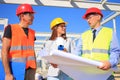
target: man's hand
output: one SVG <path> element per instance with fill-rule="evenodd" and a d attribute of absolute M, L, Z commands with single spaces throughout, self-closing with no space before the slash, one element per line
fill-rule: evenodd
<path fill-rule="evenodd" d="M 111 65 L 109 61 L 101 61 L 103 64 L 104 65 L 97 67 L 103 70 L 107 70 L 111 68 Z"/>
<path fill-rule="evenodd" d="M 6 80 L 14 80 L 14 78 L 12 74 L 6 74 L 5 79 Z"/>

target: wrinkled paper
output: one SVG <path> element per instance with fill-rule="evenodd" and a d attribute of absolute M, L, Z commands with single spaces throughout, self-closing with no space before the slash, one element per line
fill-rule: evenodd
<path fill-rule="evenodd" d="M 102 64 L 101 62 L 92 60 L 85 58 L 69 53 L 63 52 L 64 51 L 55 50 L 53 51 L 49 54 L 42 56 L 44 58 L 50 62 L 50 63 L 54 63 L 59 65 L 58 66 L 60 69 L 61 70 L 75 80 L 105 80 L 111 75 L 113 71 L 112 69 L 105 71 L 98 68 L 97 67 L 97 66 L 101 66 Z"/>

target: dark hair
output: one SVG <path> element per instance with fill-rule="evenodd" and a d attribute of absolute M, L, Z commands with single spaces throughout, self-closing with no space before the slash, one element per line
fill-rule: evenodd
<path fill-rule="evenodd" d="M 60 24 L 56 25 L 56 26 L 52 28 L 52 33 L 49 39 L 50 40 L 55 40 L 58 36 L 57 37 L 58 33 L 57 35 L 57 29 Z M 64 35 L 63 33 L 61 36 L 62 37 L 65 39 L 67 39 L 66 35 L 66 31 Z"/>

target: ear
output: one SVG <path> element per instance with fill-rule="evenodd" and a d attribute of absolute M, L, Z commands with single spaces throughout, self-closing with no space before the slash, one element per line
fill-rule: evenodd
<path fill-rule="evenodd" d="M 98 15 L 98 19 L 101 20 L 101 15 Z"/>
<path fill-rule="evenodd" d="M 19 17 L 21 18 L 25 15 L 22 14 L 20 14 Z"/>
<path fill-rule="evenodd" d="M 98 14 L 96 17 L 97 22 L 98 21 L 101 21 L 101 16 Z"/>

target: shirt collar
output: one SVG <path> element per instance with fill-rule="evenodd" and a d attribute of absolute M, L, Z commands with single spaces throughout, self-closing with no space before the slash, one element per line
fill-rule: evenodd
<path fill-rule="evenodd" d="M 99 27 L 94 29 L 91 29 L 92 31 L 96 29 L 97 33 L 98 32 L 102 29 L 102 26 Z"/>

